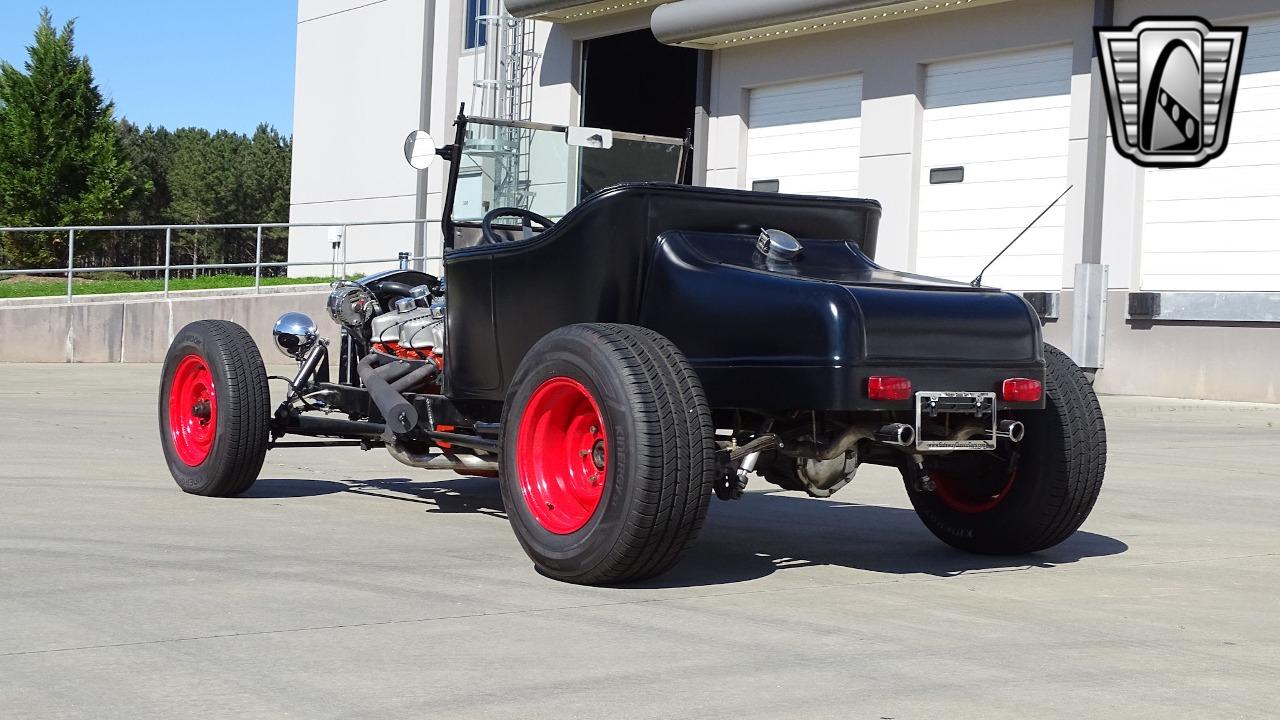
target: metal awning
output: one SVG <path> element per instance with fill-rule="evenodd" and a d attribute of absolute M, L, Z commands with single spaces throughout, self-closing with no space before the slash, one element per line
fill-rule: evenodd
<path fill-rule="evenodd" d="M 1004 0 L 680 0 L 656 9 L 652 16 L 651 27 L 656 37 L 663 43 L 706 49 L 722 49 L 746 44 L 902 19 L 1009 1 Z"/>
<path fill-rule="evenodd" d="M 590 19 L 616 13 L 657 6 L 672 0 L 599 0 L 584 2 L 580 0 L 506 0 L 507 10 L 516 17 L 537 19 L 555 22 L 571 22 Z"/>
<path fill-rule="evenodd" d="M 663 43 L 703 49 L 721 49 L 759 42 L 921 16 L 1010 1 L 1002 0 L 595 0 L 506 0 L 507 9 L 515 16 L 557 22 L 575 22 L 617 13 L 648 8 L 653 10 L 650 23 L 655 36 Z"/>

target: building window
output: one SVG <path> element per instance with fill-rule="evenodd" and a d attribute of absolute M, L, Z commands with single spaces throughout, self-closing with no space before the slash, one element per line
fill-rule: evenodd
<path fill-rule="evenodd" d="M 487 23 L 481 22 L 477 19 L 487 14 L 489 0 L 466 0 L 466 7 L 465 49 L 472 49 L 486 44 L 488 27 Z"/>

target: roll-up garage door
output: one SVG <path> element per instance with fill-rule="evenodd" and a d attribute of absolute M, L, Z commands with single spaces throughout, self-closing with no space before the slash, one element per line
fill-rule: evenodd
<path fill-rule="evenodd" d="M 791 83 L 752 90 L 749 101 L 747 163 L 748 188 L 794 193 L 853 197 L 857 195 L 861 122 L 861 76 L 853 76 Z"/>
<path fill-rule="evenodd" d="M 1153 291 L 1280 291 L 1280 18 L 1250 24 L 1227 151 L 1199 169 L 1148 169 L 1145 180 L 1141 269 L 1141 288 Z"/>
<path fill-rule="evenodd" d="M 923 274 L 965 280 L 969 279 L 1067 186 L 1071 61 L 1071 47 L 1054 47 L 930 64 L 926 71 L 926 91 L 921 154 L 921 186 L 916 270 Z M 1038 222 L 985 276 L 986 283 L 1012 290 L 1050 290 L 1062 288 L 1065 200 Z"/>

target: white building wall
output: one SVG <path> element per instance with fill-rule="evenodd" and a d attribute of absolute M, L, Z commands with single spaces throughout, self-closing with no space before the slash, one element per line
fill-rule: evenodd
<path fill-rule="evenodd" d="M 780 193 L 857 197 L 861 131 L 861 76 L 843 75 L 837 77 L 780 84 L 752 89 L 749 94 L 748 107 L 749 126 L 747 142 L 746 187 L 752 188 L 756 182 L 777 182 Z"/>
<path fill-rule="evenodd" d="M 416 197 L 417 175 L 403 160 L 403 141 L 408 132 L 418 127 L 424 95 L 423 56 L 427 22 L 423 0 L 385 0 L 373 4 L 363 0 L 299 0 L 291 222 L 341 223 L 367 221 L 408 220 L 417 217 Z M 347 230 L 345 251 L 351 272 L 370 273 L 388 265 L 356 264 L 361 260 L 396 257 L 399 252 L 413 250 L 415 233 L 412 224 L 386 227 L 354 227 Z M 290 235 L 289 258 L 290 262 L 324 262 L 322 267 L 290 267 L 290 275 L 328 275 L 335 255 L 327 228 L 295 229 Z"/>
<path fill-rule="evenodd" d="M 859 75 L 863 82 L 858 167 L 858 194 L 878 199 L 884 207 L 877 260 L 892 268 L 917 269 L 925 69 L 931 64 L 1031 47 L 1069 45 L 1072 49 L 1067 179 L 1076 185 L 1062 209 L 1062 320 L 1048 323 L 1045 336 L 1069 347 L 1072 274 L 1085 240 L 1084 207 L 1093 11 L 1093 0 L 1022 0 L 716 51 L 711 62 L 709 136 L 704 146 L 708 185 L 748 188 L 749 93 L 754 88 L 841 75 Z M 444 186 L 444 162 L 419 181 L 401 159 L 401 139 L 426 110 L 432 135 L 447 143 L 459 101 L 471 101 L 471 66 L 461 50 L 463 0 L 300 0 L 293 219 L 326 221 L 439 216 Z M 1200 323 L 1148 324 L 1126 322 L 1124 290 L 1140 290 L 1149 262 L 1143 236 L 1150 173 L 1119 156 L 1107 142 L 1101 260 L 1111 268 L 1107 368 L 1097 376 L 1102 391 L 1245 399 L 1275 399 L 1250 395 L 1250 383 L 1221 380 L 1216 371 L 1229 361 L 1237 378 L 1274 374 L 1275 323 L 1240 327 Z M 569 124 L 579 120 L 578 71 L 581 40 L 646 27 L 648 14 L 641 10 L 569 25 L 536 24 L 537 49 L 543 55 L 535 80 L 534 121 Z M 1272 0 L 1221 0 L 1211 6 L 1189 0 L 1115 0 L 1115 25 L 1126 25 L 1143 14 L 1198 14 L 1219 25 L 1274 20 L 1278 9 Z M 412 232 L 353 231 L 349 255 L 354 258 L 411 249 Z M 290 258 L 330 259 L 326 231 L 295 232 Z M 438 255 L 439 231 L 434 222 L 428 247 Z M 423 14 L 434 6 L 434 22 Z"/>
<path fill-rule="evenodd" d="M 1073 48 L 1067 181 L 1077 185 L 1056 214 L 1064 226 L 1061 287 L 1070 288 L 1084 237 L 1083 204 L 1089 106 L 1089 64 L 1093 2 L 1089 0 L 1027 0 L 718 51 L 712 64 L 712 96 L 706 159 L 710 186 L 748 187 L 749 107 L 751 89 L 844 74 L 863 77 L 858 192 L 884 204 L 879 259 L 888 266 L 918 270 L 922 178 L 921 147 L 925 69 L 932 63 L 1063 42 Z M 400 148 L 404 133 L 417 126 L 426 104 L 432 133 L 444 143 L 452 137 L 451 123 L 459 103 L 475 101 L 473 50 L 462 50 L 463 0 L 300 0 L 293 198 L 291 216 L 295 222 L 340 222 L 437 217 L 443 201 L 443 164 L 432 170 L 419 193 L 419 177 L 402 162 Z M 535 24 L 536 50 L 542 57 L 535 74 L 533 120 L 570 124 L 578 119 L 577 44 L 585 39 L 646 26 L 647 13 L 635 12 L 571 25 Z M 1144 208 L 1150 178 L 1108 148 L 1107 191 L 1103 220 L 1103 251 L 1113 288 L 1136 288 L 1155 254 L 1143 251 Z M 408 227 L 349 229 L 346 251 L 349 260 L 390 256 L 413 247 L 413 231 Z M 290 242 L 290 259 L 329 262 L 334 256 L 328 229 L 296 230 Z M 1139 15 L 1204 10 L 1194 3 L 1147 0 L 1118 1 L 1115 20 L 1120 25 Z M 1215 22 L 1250 20 L 1264 4 L 1254 0 L 1229 0 L 1215 5 Z M 439 255 L 439 222 L 432 222 L 426 239 L 429 254 Z M 298 268 L 292 274 L 315 274 L 315 270 Z"/>
<path fill-rule="evenodd" d="M 1158 291 L 1280 291 L 1280 175 L 1280 19 L 1250 22 L 1228 146 L 1222 155 L 1201 168 L 1168 170 L 1152 169 L 1144 173 L 1142 289 Z"/>
<path fill-rule="evenodd" d="M 967 281 L 1053 199 L 1068 187 L 1072 49 L 1070 45 L 1009 51 L 929 64 L 925 69 L 925 105 L 921 145 L 916 270 L 927 275 Z M 1061 203 L 1046 214 L 984 276 L 985 282 L 1012 290 L 1056 290 L 1061 288 L 1067 210 Z M 962 167 L 963 182 L 934 184 L 929 175 L 934 168 Z"/>
<path fill-rule="evenodd" d="M 837 73 L 860 73 L 863 80 L 859 194 L 879 200 L 884 207 L 877 260 L 888 267 L 911 270 L 916 268 L 920 186 L 923 182 L 920 160 L 925 67 L 933 63 L 1036 46 L 1067 45 L 1087 59 L 1092 43 L 1091 23 L 1093 4 L 1090 0 L 1033 0 L 975 8 L 854 29 L 828 32 L 718 51 L 714 63 L 708 166 L 709 185 L 748 188 L 745 163 L 750 122 L 746 107 L 751 88 L 828 76 Z M 1067 207 L 1065 225 L 1063 287 L 1070 283 L 1067 244 L 1080 244 L 1082 201 Z M 1069 181 L 1078 182 L 1073 194 L 1083 198 L 1083 142 L 1073 142 L 1069 150 Z M 1079 94 L 1072 92 L 1073 114 L 1071 137 L 1077 137 L 1074 104 Z"/>

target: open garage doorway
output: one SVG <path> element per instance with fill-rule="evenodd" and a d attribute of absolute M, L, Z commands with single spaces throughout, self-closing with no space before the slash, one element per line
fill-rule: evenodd
<path fill-rule="evenodd" d="M 582 125 L 617 131 L 682 138 L 694 127 L 699 85 L 699 51 L 665 45 L 657 41 L 649 29 L 586 40 L 583 44 L 582 93 Z M 623 179 L 631 169 L 602 164 L 611 158 L 616 161 L 624 156 L 620 152 L 584 156 L 582 179 L 584 194 L 605 187 Z"/>
<path fill-rule="evenodd" d="M 583 46 L 583 125 L 621 131 L 683 138 L 687 130 L 693 127 L 697 96 L 698 50 L 664 45 L 657 41 L 649 29 L 587 40 Z"/>

